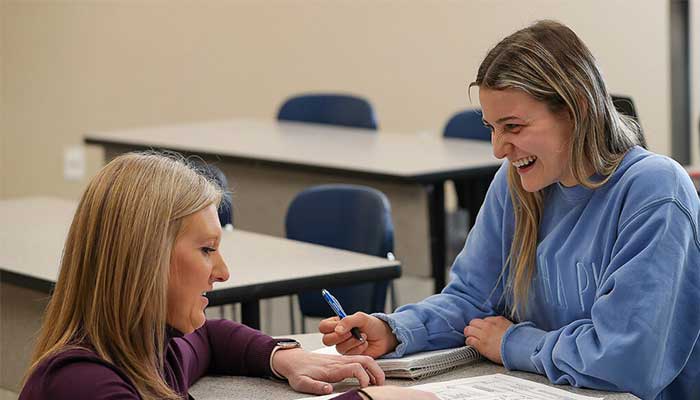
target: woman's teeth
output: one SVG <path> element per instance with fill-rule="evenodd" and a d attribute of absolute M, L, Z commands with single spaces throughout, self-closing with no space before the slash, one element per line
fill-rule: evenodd
<path fill-rule="evenodd" d="M 538 157 L 533 156 L 529 156 L 512 162 L 512 165 L 516 166 L 518 168 L 522 168 L 527 166 L 533 163 L 537 158 Z"/>

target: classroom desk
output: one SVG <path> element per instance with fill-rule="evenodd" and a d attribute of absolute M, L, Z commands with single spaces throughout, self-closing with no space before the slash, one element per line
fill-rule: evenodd
<path fill-rule="evenodd" d="M 295 392 L 285 382 L 275 381 L 267 379 L 246 377 L 216 376 L 206 376 L 199 380 L 189 391 L 195 399 L 200 400 L 226 399 L 233 400 L 243 399 L 272 400 L 282 400 L 303 398 L 310 396 Z M 501 373 L 545 384 L 578 394 L 602 398 L 609 400 L 637 399 L 636 396 L 626 393 L 618 393 L 576 388 L 566 385 L 552 385 L 544 376 L 518 371 L 508 371 L 501 366 L 487 361 L 481 361 L 440 375 L 418 381 L 391 379 L 387 380 L 387 384 L 405 386 L 464 378 L 483 375 Z M 320 333 L 300 335 L 289 335 L 300 341 L 303 347 L 309 350 L 319 349 L 322 345 Z M 336 392 L 341 392 L 353 387 L 344 382 L 335 385 Z"/>
<path fill-rule="evenodd" d="M 63 246 L 77 202 L 51 198 L 34 197 L 4 200 L 0 201 L 0 314 L 0 387 L 16 391 L 33 350 L 34 342 L 49 295 L 57 279 Z M 259 327 L 259 299 L 295 293 L 299 290 L 314 289 L 341 284 L 348 284 L 400 277 L 401 271 L 400 262 L 274 237 L 242 231 L 224 231 L 220 248 L 232 276 L 228 282 L 215 283 L 213 291 L 208 292 L 211 306 L 241 301 L 242 321 L 250 326 Z"/>
<path fill-rule="evenodd" d="M 214 290 L 207 293 L 211 306 L 241 302 L 241 317 L 243 324 L 259 329 L 259 299 L 293 294 L 305 290 L 398 278 L 401 274 L 400 262 L 347 251 L 244 231 L 223 231 L 220 250 L 229 267 L 231 278 L 226 282 L 214 283 Z M 63 245 L 77 204 L 71 201 L 49 198 L 21 198 L 0 201 L 0 242 L 2 246 L 0 253 L 0 270 L 2 281 L 31 289 L 48 293 L 56 282 Z"/>
<path fill-rule="evenodd" d="M 280 122 L 272 120 L 233 119 L 223 121 L 144 128 L 86 134 L 85 143 L 104 146 L 107 161 L 126 151 L 160 148 L 198 155 L 220 167 L 226 175 L 233 190 L 236 227 L 284 237 L 283 224 L 286 208 L 295 194 L 311 185 L 335 182 L 365 184 L 383 191 L 391 202 L 395 227 L 396 253 L 406 273 L 428 276 L 426 265 L 433 265 L 428 275 L 435 279 L 435 292 L 440 291 L 445 284 L 446 248 L 444 184 L 447 180 L 493 173 L 502 163 L 493 157 L 491 145 L 485 142 L 437 137 L 432 135 L 402 134 L 383 132 L 377 134 L 361 129 L 294 122 Z"/>

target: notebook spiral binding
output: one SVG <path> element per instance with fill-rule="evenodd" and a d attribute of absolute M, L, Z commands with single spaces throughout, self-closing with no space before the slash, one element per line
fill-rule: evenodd
<path fill-rule="evenodd" d="M 421 359 L 418 364 L 407 368 L 401 368 L 385 371 L 387 377 L 408 378 L 416 380 L 440 374 L 457 368 L 463 365 L 480 360 L 481 356 L 475 348 L 471 347 L 463 347 L 448 354 L 439 354 Z"/>

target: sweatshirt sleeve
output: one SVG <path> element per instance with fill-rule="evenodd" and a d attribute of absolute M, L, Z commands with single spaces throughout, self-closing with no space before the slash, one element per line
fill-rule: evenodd
<path fill-rule="evenodd" d="M 373 314 L 389 324 L 400 343 L 393 353 L 387 354 L 386 358 L 397 357 L 416 352 L 463 345 L 465 340 L 463 330 L 471 319 L 495 315 L 503 313 L 500 304 L 502 285 L 499 279 L 504 262 L 503 251 L 503 229 L 504 209 L 508 195 L 506 178 L 507 166 L 505 162 L 497 173 L 487 193 L 484 204 L 477 217 L 475 225 L 470 232 L 464 248 L 455 261 L 450 274 L 450 282 L 442 292 L 417 303 L 401 307 L 392 314 Z"/>
<path fill-rule="evenodd" d="M 207 320 L 203 326 L 192 333 L 178 339 L 177 350 L 187 376 L 188 385 L 192 384 L 201 377 L 208 374 L 255 376 L 271 376 L 270 361 L 270 356 L 275 344 L 275 339 L 254 329 L 230 320 Z"/>
<path fill-rule="evenodd" d="M 700 330 L 700 315 L 697 310 L 700 299 L 700 246 L 697 235 L 697 209 L 692 211 L 671 196 L 657 200 L 640 209 L 620 225 L 611 256 L 597 291 L 589 319 L 577 320 L 557 330 L 546 332 L 528 322 L 512 325 L 503 337 L 501 352 L 506 368 L 545 374 L 555 384 L 568 384 L 606 390 L 628 391 L 643 398 L 654 398 L 675 379 L 685 366 L 696 344 Z"/>

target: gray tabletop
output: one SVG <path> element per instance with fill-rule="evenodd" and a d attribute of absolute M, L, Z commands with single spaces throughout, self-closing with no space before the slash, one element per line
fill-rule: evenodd
<path fill-rule="evenodd" d="M 89 144 L 138 146 L 144 148 L 163 148 L 200 154 L 215 154 L 220 156 L 342 171 L 420 181 L 430 176 L 482 168 L 497 167 L 502 163 L 493 156 L 491 143 L 477 140 L 446 138 L 430 134 L 426 135 L 380 131 L 378 135 L 364 129 L 295 122 L 282 122 L 274 120 L 238 118 L 227 120 L 175 125 L 128 129 L 104 132 L 92 132 L 85 135 L 85 141 Z"/>
<path fill-rule="evenodd" d="M 201 379 L 190 389 L 190 393 L 196 400 L 206 400 L 223 399 L 232 400 L 241 399 L 280 400 L 304 398 L 309 396 L 304 394 L 295 392 L 284 382 L 258 378 L 242 377 L 217 377 L 209 376 Z M 501 366 L 487 361 L 482 361 L 475 364 L 468 365 L 440 375 L 418 381 L 391 379 L 387 380 L 387 384 L 402 386 L 412 386 L 416 384 L 430 383 L 476 376 L 501 373 L 556 387 L 574 393 L 611 400 L 630 399 L 637 399 L 637 397 L 626 393 L 616 393 L 576 388 L 564 385 L 551 385 L 544 376 L 524 372 L 508 371 Z M 319 349 L 322 345 L 320 333 L 297 335 L 290 336 L 300 341 L 307 350 Z M 351 383 L 342 382 L 335 385 L 335 391 L 339 393 L 353 387 Z"/>
<path fill-rule="evenodd" d="M 376 279 L 377 275 L 386 273 L 396 277 L 400 274 L 400 265 L 398 261 L 266 235 L 238 230 L 223 232 L 220 249 L 232 276 L 228 281 L 215 283 L 214 290 L 209 293 L 212 304 L 221 304 L 284 295 L 306 289 L 314 281 L 334 279 L 337 275 L 344 282 Z M 31 289 L 48 291 L 57 280 L 62 250 L 77 204 L 73 201 L 47 197 L 26 197 L 0 201 L 0 270 L 25 280 Z"/>

